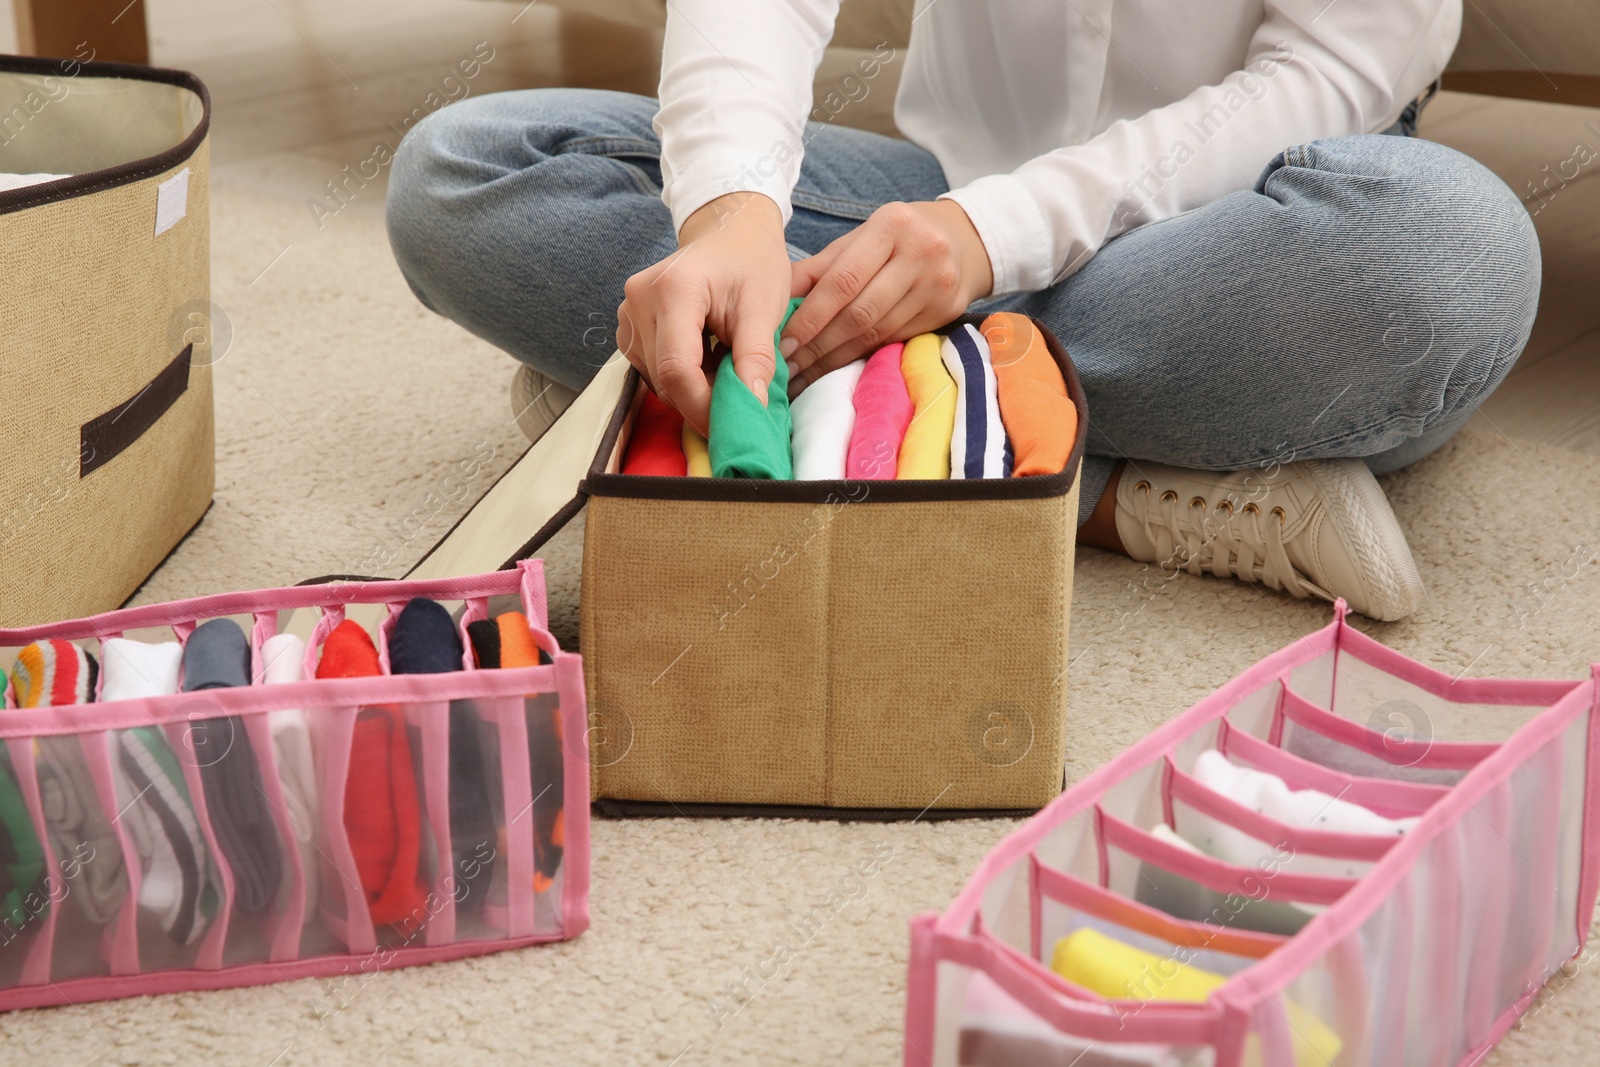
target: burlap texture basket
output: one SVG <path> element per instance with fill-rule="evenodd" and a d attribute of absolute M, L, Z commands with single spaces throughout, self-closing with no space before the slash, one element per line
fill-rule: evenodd
<path fill-rule="evenodd" d="M 1060 792 L 1064 778 L 1069 619 L 1080 468 L 1088 415 L 1076 373 L 1058 341 L 1040 324 L 1079 412 L 1078 440 L 1066 469 L 1057 475 L 988 480 L 783 482 L 626 476 L 617 472 L 643 387 L 616 356 L 559 421 L 410 575 L 427 578 L 511 563 L 532 554 L 587 503 L 580 619 L 589 706 L 592 791 L 602 811 L 620 814 L 770 814 L 892 818 L 1037 810 Z M 519 548 L 510 537 L 535 530 Z"/>
<path fill-rule="evenodd" d="M 0 173 L 67 176 L 0 192 L 0 324 L 0 436 L 6 456 L 0 467 L 0 627 L 97 614 L 122 604 L 203 516 L 211 499 L 214 474 L 207 189 L 209 104 L 203 84 L 187 73 L 128 65 L 0 56 Z"/>

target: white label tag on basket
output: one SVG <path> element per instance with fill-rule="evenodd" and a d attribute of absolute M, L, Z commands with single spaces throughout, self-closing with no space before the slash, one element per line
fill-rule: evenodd
<path fill-rule="evenodd" d="M 186 166 L 182 171 L 159 185 L 154 235 L 158 236 L 170 229 L 185 217 L 187 210 L 188 182 L 190 170 Z"/>

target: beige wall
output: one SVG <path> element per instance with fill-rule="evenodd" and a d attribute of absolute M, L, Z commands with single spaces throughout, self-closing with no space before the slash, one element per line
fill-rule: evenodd
<path fill-rule="evenodd" d="M 16 50 L 16 37 L 12 4 L 12 0 L 0 0 L 0 54 L 13 54 Z"/>

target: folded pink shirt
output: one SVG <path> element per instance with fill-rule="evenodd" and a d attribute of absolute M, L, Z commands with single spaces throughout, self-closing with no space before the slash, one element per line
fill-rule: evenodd
<path fill-rule="evenodd" d="M 877 350 L 869 359 L 854 392 L 855 422 L 847 458 L 846 477 L 854 479 L 892 479 L 896 478 L 898 452 L 912 418 L 914 409 L 900 366 L 904 343 L 893 343 Z"/>

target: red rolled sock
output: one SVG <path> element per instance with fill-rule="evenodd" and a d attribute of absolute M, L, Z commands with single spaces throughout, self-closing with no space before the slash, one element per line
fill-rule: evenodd
<path fill-rule="evenodd" d="M 400 711 L 392 706 L 362 707 L 354 725 L 345 794 L 344 823 L 372 920 L 376 924 L 392 924 L 426 915 L 426 891 L 417 878 L 420 859 L 420 810 L 406 724 Z M 382 674 L 377 651 L 367 631 L 352 620 L 345 620 L 330 633 L 323 646 L 316 678 L 368 677 Z"/>
<path fill-rule="evenodd" d="M 667 476 L 688 476 L 687 460 L 682 445 L 683 416 L 669 407 L 651 392 L 646 392 L 633 426 L 622 467 L 623 474 Z"/>

